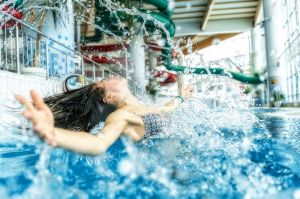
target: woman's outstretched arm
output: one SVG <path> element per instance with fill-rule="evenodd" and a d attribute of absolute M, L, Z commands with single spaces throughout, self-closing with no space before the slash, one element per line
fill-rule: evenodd
<path fill-rule="evenodd" d="M 176 98 L 172 100 L 165 104 L 164 109 L 167 111 L 175 111 L 177 107 L 181 104 L 181 101 L 182 103 L 184 99 L 186 99 L 190 98 L 193 91 L 193 85 L 191 84 L 186 87 L 181 89 L 180 96 L 180 98 L 178 95 L 179 98 L 176 97 Z"/>
<path fill-rule="evenodd" d="M 120 135 L 127 124 L 126 120 L 124 119 L 122 111 L 117 111 L 113 113 L 107 118 L 106 123 L 104 127 L 101 132 L 96 135 L 89 134 L 85 132 L 75 132 L 68 130 L 54 127 L 54 120 L 53 115 L 49 107 L 45 104 L 43 100 L 35 91 L 31 91 L 31 96 L 33 104 L 28 101 L 22 96 L 16 96 L 18 101 L 25 106 L 25 110 L 23 113 L 24 116 L 32 121 L 33 129 L 37 135 L 44 139 L 47 143 L 54 147 L 60 147 L 74 151 L 79 153 L 91 155 L 97 155 L 102 153 L 106 151 L 109 146 L 111 146 Z"/>

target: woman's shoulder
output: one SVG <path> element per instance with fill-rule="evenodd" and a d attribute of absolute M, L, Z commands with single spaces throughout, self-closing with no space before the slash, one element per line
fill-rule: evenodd
<path fill-rule="evenodd" d="M 130 112 L 125 109 L 120 108 L 116 110 L 109 115 L 109 117 L 123 117 L 129 114 L 129 113 Z"/>
<path fill-rule="evenodd" d="M 130 114 L 132 114 L 140 116 L 153 113 L 163 113 L 165 112 L 165 108 L 160 106 L 143 105 L 141 106 L 127 106 L 123 108 L 125 109 L 122 109 Z"/>
<path fill-rule="evenodd" d="M 141 124 L 142 124 L 141 116 L 136 113 L 132 112 L 131 111 L 126 109 L 121 108 L 119 109 L 118 109 L 109 115 L 106 121 L 107 122 L 111 122 L 123 120 L 123 121 L 125 120 L 130 123 Z"/>
<path fill-rule="evenodd" d="M 135 117 L 140 115 L 139 112 L 141 112 L 133 109 L 132 109 L 125 107 L 127 108 L 120 108 L 111 113 L 108 118 L 113 119 L 125 119 Z"/>

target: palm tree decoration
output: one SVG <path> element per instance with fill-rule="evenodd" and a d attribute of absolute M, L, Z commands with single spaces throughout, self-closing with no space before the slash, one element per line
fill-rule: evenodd
<path fill-rule="evenodd" d="M 25 16 L 26 16 L 25 21 L 29 22 L 31 26 L 31 24 L 36 25 L 36 27 L 38 31 L 36 39 L 35 54 L 35 58 L 33 62 L 33 67 L 38 67 L 40 61 L 41 41 L 42 37 L 41 33 L 46 21 L 47 16 L 52 16 L 55 28 L 57 28 L 60 22 L 64 24 L 64 14 L 68 13 L 68 5 L 67 7 L 68 0 L 24 0 L 23 4 L 21 5 L 22 9 L 21 9 Z"/>

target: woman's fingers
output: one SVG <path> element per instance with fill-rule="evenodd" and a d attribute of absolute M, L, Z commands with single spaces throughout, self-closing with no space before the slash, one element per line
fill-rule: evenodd
<path fill-rule="evenodd" d="M 16 95 L 15 98 L 23 105 L 29 110 L 31 111 L 35 111 L 37 107 L 37 109 L 40 109 L 38 110 L 43 109 L 47 106 L 46 105 L 43 100 L 36 91 L 32 90 L 31 89 L 30 93 L 33 103 L 33 104 L 31 103 L 22 96 L 20 95 Z"/>
<path fill-rule="evenodd" d="M 30 119 L 33 123 L 37 123 L 42 120 L 38 111 L 33 105 L 32 103 L 31 103 L 22 96 L 18 95 L 17 94 L 16 99 L 25 107 L 25 111 L 22 114 L 28 119 Z"/>
<path fill-rule="evenodd" d="M 47 143 L 55 147 L 57 144 L 55 138 L 54 131 L 54 127 L 53 116 L 51 111 L 47 105 L 44 102 L 37 92 L 32 90 L 30 93 L 32 100 L 33 104 L 27 100 L 22 96 L 16 94 L 16 98 L 25 108 L 24 112 L 22 113 L 26 118 L 31 120 L 33 125 L 33 129 L 36 134 L 40 137 L 44 139 Z"/>
<path fill-rule="evenodd" d="M 22 113 L 24 117 L 26 117 L 28 119 L 32 119 L 32 117 L 33 117 L 31 112 L 27 110 Z"/>
<path fill-rule="evenodd" d="M 30 94 L 31 94 L 32 99 L 35 106 L 38 110 L 42 110 L 44 112 L 49 116 L 52 117 L 52 113 L 50 108 L 46 105 L 43 99 L 35 90 L 31 90 Z"/>
<path fill-rule="evenodd" d="M 187 86 L 186 89 L 187 90 L 191 92 L 192 92 L 194 87 L 193 88 L 193 84 L 191 84 Z"/>
<path fill-rule="evenodd" d="M 192 92 L 193 92 L 194 87 L 193 84 L 191 84 L 187 86 L 183 89 L 182 90 L 181 94 L 182 92 L 182 94 L 185 98 L 189 98 L 190 97 Z"/>
<path fill-rule="evenodd" d="M 34 125 L 34 130 L 40 134 L 41 134 L 41 133 L 43 129 L 43 125 L 42 125 L 39 123 L 38 123 Z"/>
<path fill-rule="evenodd" d="M 45 104 L 43 100 L 37 92 L 33 90 L 31 90 L 30 93 L 32 100 L 36 108 L 40 110 L 45 108 Z"/>
<path fill-rule="evenodd" d="M 32 103 L 31 103 L 22 96 L 20 95 L 16 95 L 15 98 L 24 106 L 25 106 L 26 109 L 32 112 L 36 110 L 35 109 Z"/>

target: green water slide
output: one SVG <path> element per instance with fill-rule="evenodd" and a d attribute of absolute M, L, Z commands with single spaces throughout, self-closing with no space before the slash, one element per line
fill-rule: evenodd
<path fill-rule="evenodd" d="M 172 48 L 168 42 L 165 42 L 165 45 L 163 51 L 162 49 L 163 60 L 165 67 L 169 70 L 179 72 L 189 71 L 195 74 L 207 74 L 224 75 L 228 75 L 232 77 L 234 79 L 244 83 L 253 84 L 258 84 L 263 83 L 258 74 L 254 74 L 253 76 L 249 76 L 242 73 L 235 72 L 231 71 L 226 71 L 222 68 L 214 68 L 192 67 L 188 67 L 177 65 L 173 65 L 171 62 L 172 60 L 171 56 L 172 52 Z M 170 37 L 174 37 L 176 28 L 175 25 L 170 18 L 170 15 L 167 16 L 158 14 L 159 13 L 151 12 L 150 11 L 150 15 L 157 20 L 164 24 L 165 28 L 168 30 Z M 155 6 L 160 5 L 164 5 L 161 7 L 157 7 L 159 10 L 166 9 L 168 2 L 168 0 L 145 0 L 144 2 L 151 4 Z M 147 23 L 148 26 L 155 26 L 155 24 L 150 22 L 151 23 Z M 163 31 L 163 36 L 166 40 L 167 37 L 165 33 Z"/>
<path fill-rule="evenodd" d="M 163 63 L 168 70 L 173 71 L 180 72 L 184 72 L 188 71 L 197 74 L 201 74 L 228 75 L 234 79 L 244 83 L 251 84 L 259 84 L 263 83 L 258 74 L 255 74 L 251 76 L 236 72 L 230 71 L 226 71 L 222 68 L 216 68 L 194 67 L 189 67 L 171 64 L 172 58 L 172 48 L 167 40 L 169 33 L 169 38 L 173 38 L 175 34 L 176 29 L 175 25 L 171 19 L 172 11 L 169 5 L 168 0 L 143 0 L 142 2 L 150 4 L 156 6 L 161 13 L 145 11 L 142 12 L 149 14 L 163 25 L 163 28 L 157 25 L 156 21 L 148 20 L 145 23 L 147 30 L 153 31 L 159 28 L 162 30 L 162 34 L 166 41 L 164 47 L 162 51 L 162 57 Z M 117 20 L 117 17 L 121 20 L 131 20 L 130 16 L 123 12 L 117 12 L 116 14 L 117 16 L 113 16 L 98 3 L 95 7 L 96 7 L 96 14 L 99 13 L 98 18 L 95 24 L 103 28 L 110 28 L 114 34 L 122 35 L 122 31 L 118 30 L 114 25 Z M 143 21 L 143 18 L 140 17 L 137 19 Z M 167 30 L 167 34 L 163 29 Z"/>
<path fill-rule="evenodd" d="M 173 9 L 169 6 L 169 4 L 168 0 L 143 0 L 142 2 L 150 4 L 156 7 L 160 12 L 166 16 L 168 16 L 170 18 L 173 13 Z"/>
<path fill-rule="evenodd" d="M 85 42 L 97 42 L 101 41 L 104 37 L 104 33 L 106 33 L 101 30 L 108 30 L 115 35 L 119 36 L 123 36 L 124 32 L 124 31 L 118 29 L 115 25 L 118 20 L 118 18 L 123 21 L 128 21 L 129 17 L 126 13 L 122 12 L 116 12 L 116 15 L 112 15 L 107 9 L 101 5 L 101 1 L 100 0 L 96 0 L 95 2 L 94 0 L 95 12 L 95 35 L 93 36 L 86 36 L 82 37 L 82 41 Z"/>
<path fill-rule="evenodd" d="M 15 3 L 15 7 L 18 7 L 23 4 L 23 0 L 16 0 Z"/>

